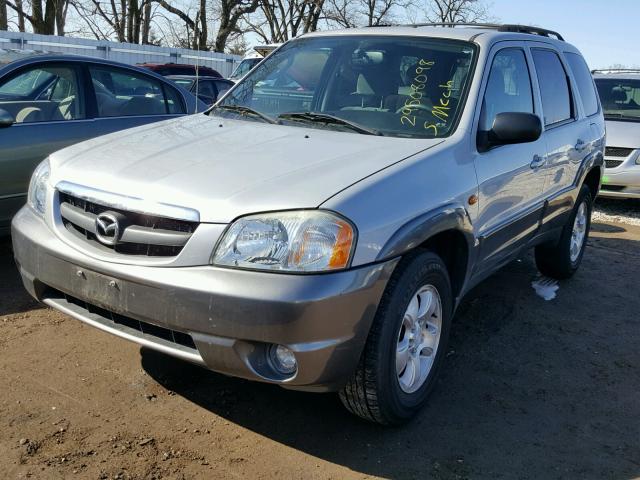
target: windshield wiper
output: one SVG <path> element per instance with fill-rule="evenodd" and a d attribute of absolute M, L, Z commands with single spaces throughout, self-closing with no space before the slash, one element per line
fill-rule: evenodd
<path fill-rule="evenodd" d="M 217 105 L 211 110 L 215 110 L 219 109 L 241 114 L 241 115 L 245 115 L 252 116 L 260 118 L 266 122 L 274 124 L 278 123 L 277 121 L 269 116 L 262 113 L 249 107 L 240 105 L 235 105 L 232 104 L 228 105 Z"/>
<path fill-rule="evenodd" d="M 383 133 L 375 129 L 367 127 L 361 125 L 344 119 L 330 114 L 315 112 L 292 112 L 279 114 L 277 119 L 292 120 L 300 120 L 315 123 L 320 123 L 344 126 L 362 134 L 383 136 Z"/>

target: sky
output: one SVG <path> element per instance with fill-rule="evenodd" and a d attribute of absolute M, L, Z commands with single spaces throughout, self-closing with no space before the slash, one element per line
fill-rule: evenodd
<path fill-rule="evenodd" d="M 640 68 L 640 0 L 490 0 L 491 13 L 501 23 L 515 23 L 538 26 L 557 31 L 570 43 L 577 47 L 583 54 L 591 68 L 605 68 L 617 64 Z"/>

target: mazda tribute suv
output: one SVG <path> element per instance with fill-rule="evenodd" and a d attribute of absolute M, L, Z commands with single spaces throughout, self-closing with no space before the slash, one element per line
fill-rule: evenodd
<path fill-rule="evenodd" d="M 532 246 L 540 272 L 557 279 L 570 277 L 581 263 L 603 170 L 604 118 L 589 69 L 579 51 L 550 30 L 510 25 L 456 27 L 409 25 L 306 34 L 283 45 L 251 71 L 208 112 L 94 139 L 54 153 L 35 170 L 26 205 L 13 220 L 13 249 L 26 289 L 38 300 L 92 326 L 221 373 L 308 391 L 336 391 L 349 411 L 378 424 L 396 424 L 409 420 L 425 402 L 442 364 L 453 316 L 462 298 L 476 284 Z"/>

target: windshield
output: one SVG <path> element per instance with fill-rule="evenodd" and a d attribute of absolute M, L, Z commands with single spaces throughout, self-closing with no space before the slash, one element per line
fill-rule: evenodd
<path fill-rule="evenodd" d="M 258 63 L 263 59 L 261 58 L 251 58 L 242 60 L 229 78 L 233 80 L 237 80 L 241 78 L 245 75 Z"/>
<path fill-rule="evenodd" d="M 620 79 L 608 78 L 595 80 L 604 112 L 605 118 L 615 120 L 640 121 L 640 79 Z"/>
<path fill-rule="evenodd" d="M 367 35 L 306 38 L 290 42 L 270 56 L 230 92 L 220 104 L 243 106 L 275 120 L 282 116 L 281 123 L 309 125 L 309 120 L 319 120 L 314 126 L 323 128 L 340 129 L 348 123 L 388 136 L 423 138 L 445 137 L 452 133 L 465 103 L 467 87 L 471 77 L 476 48 L 467 42 L 427 38 L 379 36 Z M 231 109 L 214 110 L 213 114 L 234 115 Z M 236 116 L 259 122 L 259 116 L 240 115 L 239 110 Z M 326 122 L 327 115 L 345 120 Z M 313 115 L 293 116 L 289 113 L 304 113 Z"/>

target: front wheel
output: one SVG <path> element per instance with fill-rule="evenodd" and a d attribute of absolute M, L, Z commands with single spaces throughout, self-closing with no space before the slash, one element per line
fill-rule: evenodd
<path fill-rule="evenodd" d="M 559 280 L 570 278 L 577 270 L 582 260 L 586 246 L 590 227 L 593 201 L 590 190 L 587 186 L 583 185 L 578 196 L 574 209 L 562 231 L 559 241 L 552 245 L 540 245 L 536 247 L 535 252 L 536 265 L 542 274 Z"/>
<path fill-rule="evenodd" d="M 423 251 L 411 253 L 401 260 L 388 284 L 379 306 L 357 369 L 352 378 L 340 393 L 341 401 L 349 411 L 367 420 L 385 425 L 400 424 L 412 418 L 423 405 L 434 385 L 445 350 L 450 328 L 452 311 L 452 294 L 447 270 L 440 257 L 430 252 Z"/>

